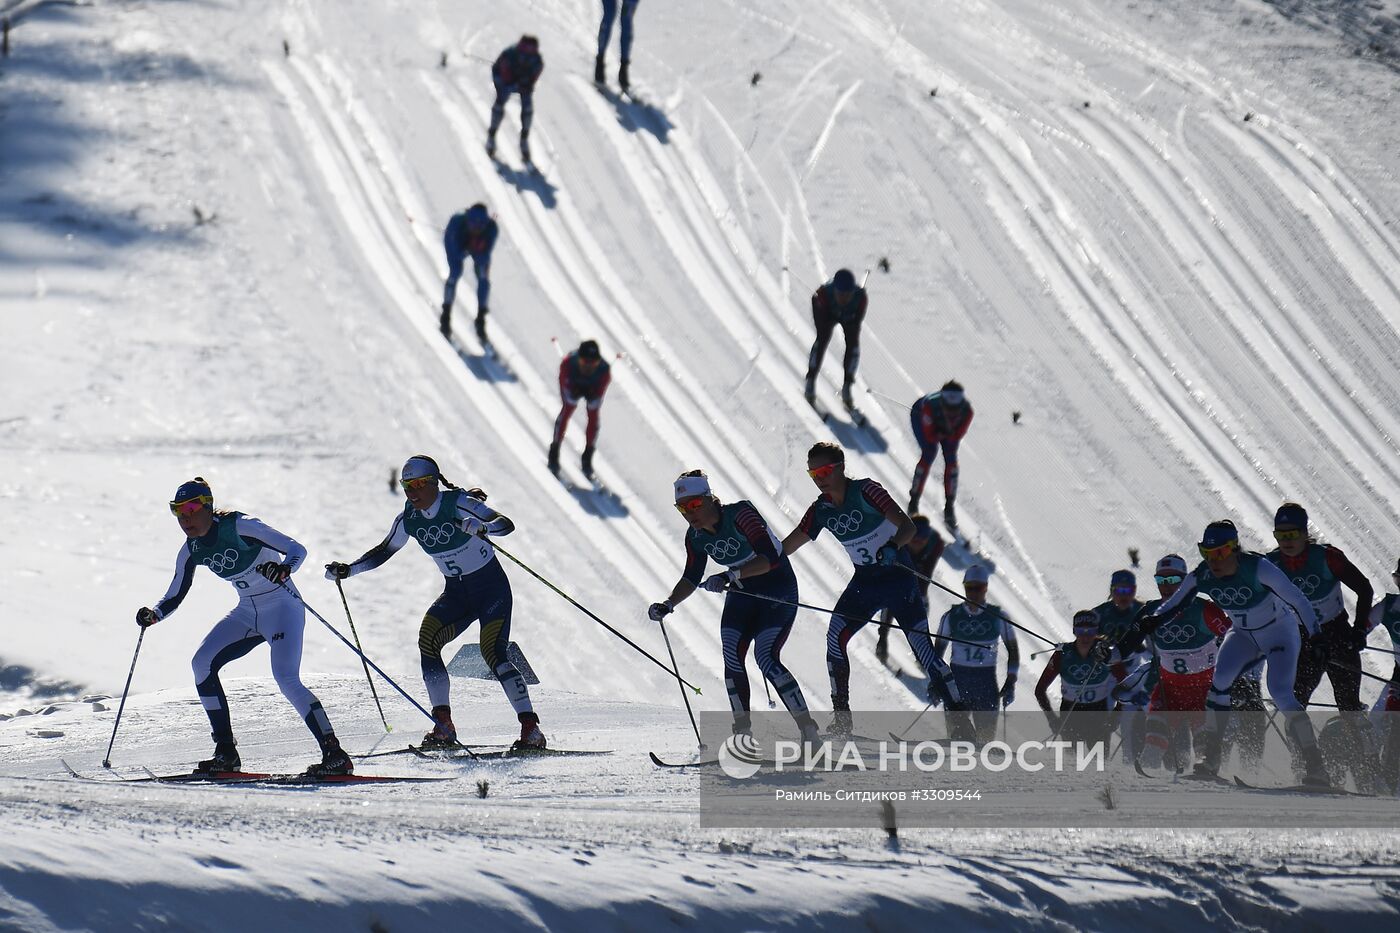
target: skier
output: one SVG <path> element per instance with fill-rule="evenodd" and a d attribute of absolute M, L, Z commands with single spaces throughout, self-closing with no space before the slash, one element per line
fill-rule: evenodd
<path fill-rule="evenodd" d="M 944 458 L 944 518 L 949 528 L 956 529 L 957 522 L 954 507 L 959 477 L 958 450 L 973 418 L 973 409 L 966 399 L 962 385 L 955 380 L 949 380 L 939 390 L 916 400 L 911 409 L 911 423 L 922 454 L 915 468 L 910 493 L 910 512 L 916 511 L 930 470 L 940 451 Z"/>
<path fill-rule="evenodd" d="M 753 505 L 745 499 L 726 504 L 713 495 L 705 472 L 696 469 L 678 476 L 674 484 L 674 504 L 690 526 L 685 536 L 686 558 L 685 570 L 666 599 L 649 607 L 648 617 L 658 623 L 699 587 L 711 592 L 726 592 L 720 624 L 725 683 L 734 717 L 733 733 L 751 735 L 750 688 L 744 661 L 751 644 L 762 675 L 768 680 L 798 724 L 804 742 L 817 743 L 818 733 L 799 684 L 780 660 L 780 653 L 795 620 L 798 597 L 797 581 L 788 559 L 779 554 L 780 543 Z M 727 568 L 702 580 L 709 557 Z"/>
<path fill-rule="evenodd" d="M 915 529 L 914 537 L 904 547 L 914 568 L 921 577 L 931 579 L 946 546 L 942 538 L 932 527 L 929 518 L 920 514 L 912 514 L 910 519 Z M 888 662 L 888 639 L 892 621 L 890 609 L 883 609 L 880 614 L 878 637 L 875 651 L 878 659 L 883 663 Z M 927 607 L 929 580 L 916 578 L 918 591 Z"/>
<path fill-rule="evenodd" d="M 308 775 L 349 774 L 354 770 L 317 698 L 300 680 L 305 611 L 291 576 L 303 563 L 307 552 L 302 545 L 259 520 L 236 511 L 214 510 L 212 491 L 202 476 L 181 484 L 169 506 L 187 539 L 177 555 L 174 579 L 163 598 L 152 607 L 139 609 L 135 619 L 143 629 L 171 615 L 187 595 L 197 566 L 202 565 L 237 588 L 239 603 L 212 628 L 197 650 L 192 662 L 198 695 L 210 721 L 215 748 L 212 758 L 198 762 L 196 773 L 238 772 L 241 767 L 227 702 L 219 677 L 220 669 L 266 641 L 270 648 L 272 672 L 283 694 L 296 709 L 320 745 L 323 760 L 305 770 Z"/>
<path fill-rule="evenodd" d="M 471 257 L 477 284 L 477 313 L 475 324 L 477 337 L 484 345 L 487 341 L 485 327 L 490 287 L 489 275 L 491 256 L 499 231 L 497 223 L 489 214 L 484 204 L 476 203 L 465 211 L 452 216 L 445 230 L 444 243 L 449 272 L 445 285 L 440 326 L 444 337 L 451 337 L 450 318 L 455 298 L 457 285 L 463 271 L 465 258 Z"/>
<path fill-rule="evenodd" d="M 1107 734 L 1107 716 L 1076 717 L 1069 714 L 1077 713 L 1107 714 L 1112 684 L 1127 676 L 1116 648 L 1099 641 L 1099 618 L 1092 609 L 1075 612 L 1072 621 L 1074 640 L 1060 644 L 1050 655 L 1035 688 L 1037 702 L 1051 720 L 1057 734 L 1066 741 L 1087 742 L 1105 741 Z M 1061 696 L 1059 715 L 1053 710 L 1047 690 L 1058 677 Z"/>
<path fill-rule="evenodd" d="M 838 270 L 830 281 L 820 286 L 812 295 L 811 304 L 816 337 L 810 353 L 804 393 L 807 402 L 814 404 L 816 380 L 824 356 L 835 327 L 839 324 L 842 328 L 846 343 L 843 371 L 842 401 L 848 411 L 854 408 L 852 393 L 860 352 L 859 345 L 860 329 L 867 310 L 868 300 L 866 290 L 856 285 L 852 271 L 843 268 Z"/>
<path fill-rule="evenodd" d="M 1384 686 L 1375 704 L 1374 712 L 1395 713 L 1400 712 L 1400 594 L 1392 593 L 1385 595 L 1373 605 L 1368 616 L 1369 628 L 1382 627 L 1389 636 L 1396 662 L 1389 684 Z M 1400 727 L 1388 721 L 1398 717 L 1380 716 L 1381 724 L 1376 730 L 1384 744 L 1380 756 L 1380 775 L 1389 793 L 1395 793 L 1400 787 Z M 1400 591 L 1400 560 L 1391 578 Z"/>
<path fill-rule="evenodd" d="M 1156 655 L 1159 675 L 1148 706 L 1146 743 L 1142 755 L 1145 766 L 1161 768 L 1168 748 L 1174 741 L 1183 745 L 1189 734 L 1203 725 L 1207 694 L 1213 676 L 1219 643 L 1230 626 L 1230 620 L 1218 605 L 1202 598 L 1192 598 L 1171 623 L 1157 626 L 1148 637 Z M 1179 589 L 1189 570 L 1183 557 L 1168 553 L 1157 562 L 1154 577 L 1161 598 L 1145 605 L 1149 613 Z M 1163 716 L 1166 712 L 1200 714 L 1187 716 Z M 1182 724 L 1189 725 L 1188 730 L 1180 730 Z"/>
<path fill-rule="evenodd" d="M 503 116 L 506 103 L 512 94 L 519 93 L 521 126 L 520 151 L 522 161 L 529 165 L 531 161 L 528 140 L 533 114 L 533 92 L 544 66 L 537 37 L 523 34 L 518 43 L 504 50 L 492 64 L 492 76 L 496 96 L 492 107 L 486 148 L 489 156 L 495 158 L 496 142 L 495 137 Z"/>
<path fill-rule="evenodd" d="M 986 602 L 989 574 L 983 565 L 973 564 L 965 570 L 963 582 L 966 599 L 945 612 L 940 621 L 935 642 L 935 653 L 941 660 L 945 647 L 951 646 L 951 669 L 964 706 L 970 710 L 985 714 L 973 717 L 978 735 L 987 740 L 995 729 L 997 710 L 1007 708 L 1014 700 L 1019 664 L 1019 649 L 1015 631 L 1000 607 Z M 1006 679 L 998 686 L 996 676 L 998 638 L 1006 646 Z M 959 642 L 944 642 L 941 637 L 956 638 Z M 976 643 L 982 647 L 973 647 L 968 643 Z"/>
<path fill-rule="evenodd" d="M 384 540 L 353 562 L 326 564 L 326 579 L 344 579 L 379 567 L 413 538 L 437 564 L 445 579 L 445 589 L 424 616 L 418 635 L 421 668 L 436 725 L 423 739 L 422 748 L 448 748 L 457 746 L 457 733 L 451 716 L 449 676 L 441 656 L 444 647 L 480 620 L 479 639 L 482 658 L 498 679 L 521 724 L 521 733 L 515 749 L 544 749 L 546 744 L 523 677 L 508 657 L 513 597 L 510 584 L 487 535 L 504 536 L 514 531 L 514 522 L 484 504 L 485 495 L 479 489 L 463 490 L 445 479 L 433 458 L 417 454 L 403 463 L 401 482 L 407 501 Z"/>
<path fill-rule="evenodd" d="M 1319 631 L 1319 619 L 1310 602 L 1281 569 L 1260 554 L 1242 551 L 1234 523 L 1226 519 L 1208 524 L 1197 548 L 1204 559 L 1183 581 L 1178 591 L 1145 616 L 1141 627 L 1149 634 L 1155 625 L 1174 622 L 1178 613 L 1199 591 L 1210 597 L 1230 617 L 1231 625 L 1220 646 L 1207 699 L 1207 716 L 1202 738 L 1204 757 L 1195 769 L 1201 777 L 1216 778 L 1220 766 L 1222 722 L 1219 713 L 1231 709 L 1231 687 L 1244 669 L 1264 658 L 1269 693 L 1276 707 L 1286 716 L 1287 731 L 1307 767 L 1304 783 L 1323 785 L 1328 782 L 1312 725 L 1293 692 L 1293 678 L 1301 643 L 1292 612 L 1311 636 Z"/>
<path fill-rule="evenodd" d="M 1308 598 L 1323 623 L 1316 651 L 1306 640 L 1299 656 L 1293 691 L 1300 704 L 1306 707 L 1325 672 L 1331 682 L 1336 702 L 1341 711 L 1359 711 L 1365 708 L 1359 698 L 1361 658 L 1374 591 L 1367 577 L 1337 547 L 1316 543 L 1308 534 L 1308 514 L 1302 505 L 1287 501 L 1276 511 L 1273 534 L 1279 546 L 1267 555 Z M 1342 595 L 1343 584 L 1356 594 L 1356 624 L 1350 626 Z M 1354 670 L 1350 670 L 1331 665 L 1330 661 L 1338 661 Z"/>
<path fill-rule="evenodd" d="M 599 427 L 600 410 L 604 395 L 610 383 L 610 364 L 602 360 L 598 343 L 592 339 L 584 341 L 561 361 L 559 379 L 562 407 L 556 419 L 553 436 L 548 455 L 548 467 L 552 473 L 558 475 L 560 447 L 570 419 L 580 401 L 586 402 L 587 422 L 581 468 L 587 478 L 592 479 L 594 473 L 592 464 Z"/>
<path fill-rule="evenodd" d="M 832 732 L 850 733 L 852 725 L 849 696 L 850 664 L 847 649 L 851 637 L 881 608 L 889 608 L 929 677 L 928 696 L 931 701 L 944 703 L 950 710 L 960 708 L 960 695 L 947 665 L 935 655 L 929 633 L 926 603 L 920 595 L 909 557 L 903 548 L 914 536 L 914 525 L 881 485 L 873 480 L 846 477 L 843 450 L 831 442 L 819 442 L 808 450 L 808 473 L 821 494 L 782 543 L 782 554 L 787 557 L 816 537 L 824 527 L 838 539 L 855 566 L 854 573 L 834 608 L 827 634 L 827 662 L 831 685 L 834 715 Z"/>
<path fill-rule="evenodd" d="M 620 5 L 621 20 L 620 41 L 621 60 L 618 78 L 619 86 L 623 93 L 628 92 L 630 86 L 629 75 L 629 67 L 633 37 L 633 17 L 639 0 L 602 0 L 602 16 L 599 29 L 597 56 L 595 62 L 595 82 L 600 85 L 606 84 L 605 67 L 605 57 L 610 41 L 614 21 L 617 17 Z"/>
<path fill-rule="evenodd" d="M 1147 708 L 1150 693 L 1157 682 L 1151 660 L 1142 649 L 1142 640 L 1138 636 L 1137 619 L 1144 605 L 1136 597 L 1136 576 L 1131 570 L 1119 569 L 1111 575 L 1109 600 L 1096 606 L 1093 610 L 1098 618 L 1100 637 L 1120 650 L 1127 675 L 1114 688 L 1112 698 L 1117 701 L 1117 709 L 1125 713 L 1118 721 L 1122 730 L 1124 760 L 1130 763 L 1135 760 L 1142 750 L 1145 720 L 1141 712 Z"/>

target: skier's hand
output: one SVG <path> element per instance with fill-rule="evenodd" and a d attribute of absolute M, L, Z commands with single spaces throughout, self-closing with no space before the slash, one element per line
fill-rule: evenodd
<path fill-rule="evenodd" d="M 1349 650 L 1359 652 L 1365 649 L 1367 642 L 1368 633 L 1365 627 L 1361 625 L 1350 626 L 1345 643 Z"/>
<path fill-rule="evenodd" d="M 143 629 L 155 624 L 160 618 L 153 608 L 143 607 L 136 612 L 136 623 Z"/>
<path fill-rule="evenodd" d="M 1113 648 L 1107 641 L 1100 639 L 1095 641 L 1090 652 L 1090 656 L 1096 664 L 1104 664 L 1108 663 L 1112 655 Z"/>
<path fill-rule="evenodd" d="M 1014 702 L 1015 696 L 1015 682 L 1013 677 L 1008 675 L 999 693 L 1000 698 L 1003 709 L 1007 708 Z"/>
<path fill-rule="evenodd" d="M 278 584 L 282 584 L 290 578 L 292 571 L 290 564 L 267 561 L 253 569 L 271 582 Z"/>
<path fill-rule="evenodd" d="M 1323 634 L 1319 633 L 1306 639 L 1302 649 L 1313 666 L 1325 670 L 1331 669 L 1328 663 L 1329 654 L 1328 645 Z"/>
<path fill-rule="evenodd" d="M 735 584 L 739 576 L 739 571 L 735 568 L 709 576 L 700 586 L 709 592 L 718 593 L 723 592 Z"/>
<path fill-rule="evenodd" d="M 485 523 L 473 516 L 468 516 L 462 520 L 461 526 L 464 532 L 468 534 L 485 540 L 487 536 L 487 529 Z"/>
<path fill-rule="evenodd" d="M 648 614 L 649 619 L 654 622 L 660 622 L 673 611 L 673 607 L 668 600 L 662 602 L 654 603 L 649 607 Z"/>
<path fill-rule="evenodd" d="M 350 577 L 350 568 L 348 564 L 337 562 L 332 562 L 325 565 L 325 578 L 331 581 L 342 580 Z"/>
<path fill-rule="evenodd" d="M 877 550 L 876 555 L 876 564 L 883 566 L 893 566 L 897 561 L 899 552 L 899 548 L 892 543 L 886 543 Z"/>

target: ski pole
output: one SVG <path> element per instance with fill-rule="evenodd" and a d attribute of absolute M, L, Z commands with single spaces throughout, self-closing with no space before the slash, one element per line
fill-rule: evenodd
<path fill-rule="evenodd" d="M 665 664 L 575 600 L 565 592 L 497 543 L 493 541 L 493 546 L 498 551 L 594 621 L 606 629 L 669 674 L 676 677 L 680 683 L 694 691 L 698 695 L 702 694 L 701 689 L 688 682 L 674 669 L 667 668 Z"/>
<path fill-rule="evenodd" d="M 911 567 L 900 564 L 898 565 L 917 578 L 941 589 L 957 598 L 959 601 L 966 602 L 966 597 L 938 581 L 919 572 Z M 1010 619 L 1002 613 L 998 612 L 997 614 L 1001 620 L 1006 622 L 1013 627 L 1025 632 L 1056 648 L 1060 645 L 1048 638 Z"/>
<path fill-rule="evenodd" d="M 870 621 L 856 619 L 834 610 L 798 601 L 790 601 L 749 591 L 736 587 L 729 591 L 781 605 L 812 610 L 821 613 L 839 617 L 848 621 L 865 622 Z M 930 634 L 929 638 L 981 649 L 985 649 L 988 645 L 942 635 Z"/>
<path fill-rule="evenodd" d="M 903 737 L 908 734 L 926 713 L 933 708 L 934 703 L 930 702 L 910 723 L 905 729 L 898 734 L 899 741 L 903 741 Z"/>
<path fill-rule="evenodd" d="M 137 643 L 122 695 L 108 748 L 102 764 L 104 768 L 111 769 L 110 757 L 124 707 L 132 681 L 137 661 L 146 629 L 142 627 L 139 634 Z"/>
<path fill-rule="evenodd" d="M 316 610 L 312 607 L 296 592 L 282 583 L 280 585 L 303 605 L 305 609 L 330 630 L 334 635 L 359 656 L 390 685 L 431 721 L 437 723 L 433 715 L 391 678 L 375 662 L 370 659 Z M 468 746 L 459 743 L 460 747 L 467 751 L 472 758 L 478 757 Z"/>
<path fill-rule="evenodd" d="M 1389 678 L 1374 674 L 1348 664 L 1334 660 L 1327 660 L 1329 665 L 1375 680 L 1388 684 L 1395 683 Z"/>
<path fill-rule="evenodd" d="M 348 606 L 348 602 L 344 593 L 341 579 L 337 577 L 336 584 L 355 642 L 355 647 L 360 654 L 365 673 L 377 708 L 387 733 L 393 731 L 387 721 L 369 670 L 368 663 L 364 656 L 361 644 Z"/>
<path fill-rule="evenodd" d="M 702 752 L 707 747 L 700 735 L 698 728 L 688 696 L 678 675 L 678 686 L 681 690 L 683 701 L 694 730 L 699 748 Z M 678 671 L 678 667 L 665 625 L 664 621 L 658 622 L 673 667 Z"/>
<path fill-rule="evenodd" d="M 765 691 L 765 694 L 769 708 L 774 709 L 776 708 L 776 704 L 772 697 L 770 687 L 767 678 L 763 676 L 759 677 L 763 683 Z"/>

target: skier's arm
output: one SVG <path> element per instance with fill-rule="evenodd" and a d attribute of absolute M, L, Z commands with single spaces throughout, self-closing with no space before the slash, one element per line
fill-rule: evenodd
<path fill-rule="evenodd" d="M 912 540 L 916 532 L 913 522 L 882 486 L 873 480 L 867 480 L 863 491 L 867 501 L 882 513 L 886 521 L 893 525 L 895 530 L 888 543 L 900 548 Z"/>
<path fill-rule="evenodd" d="M 686 564 L 681 578 L 673 588 L 665 602 L 673 607 L 683 601 L 697 589 L 708 562 L 708 557 L 705 552 L 694 544 L 691 533 L 687 533 L 685 538 L 686 556 Z"/>
<path fill-rule="evenodd" d="M 595 410 L 600 407 L 611 380 L 610 368 L 606 362 L 600 363 L 603 368 L 602 374 L 597 384 L 595 394 L 588 400 L 588 408 Z"/>
<path fill-rule="evenodd" d="M 939 661 L 943 660 L 948 644 L 945 638 L 949 633 L 949 613 L 945 612 L 941 618 L 938 626 L 937 633 L 933 643 L 934 652 L 935 656 Z"/>
<path fill-rule="evenodd" d="M 572 359 L 572 355 L 566 355 L 561 361 L 559 372 L 559 381 L 561 397 L 564 404 L 570 406 L 578 404 L 578 397 L 574 394 L 570 376 L 570 366 Z"/>
<path fill-rule="evenodd" d="M 1362 571 L 1336 547 L 1328 546 L 1325 551 L 1328 567 L 1341 583 L 1353 591 L 1356 596 L 1355 628 L 1359 631 L 1364 631 L 1374 598 L 1374 591 L 1370 582 Z M 1322 620 L 1326 622 L 1333 620 Z"/>
<path fill-rule="evenodd" d="M 1267 559 L 1260 559 L 1258 563 L 1258 582 L 1284 601 L 1297 615 L 1299 620 L 1311 637 L 1317 635 L 1320 629 L 1320 622 L 1316 612 L 1307 598 L 1283 571 Z"/>
<path fill-rule="evenodd" d="M 779 562 L 780 558 L 775 548 L 766 523 L 756 510 L 750 507 L 740 509 L 735 518 L 735 526 L 745 537 L 755 552 L 755 556 L 738 568 L 738 577 L 743 578 L 757 576 L 767 572 Z"/>
<path fill-rule="evenodd" d="M 1060 674 L 1060 651 L 1054 651 L 1040 677 L 1035 690 L 1035 696 L 1041 708 L 1048 713 L 1054 711 L 1048 695 L 1048 688 Z"/>
<path fill-rule="evenodd" d="M 346 576 L 351 576 L 374 569 L 382 565 L 408 542 L 409 537 L 404 525 L 403 516 L 401 512 L 395 518 L 390 531 L 384 540 L 349 565 L 349 570 Z"/>
<path fill-rule="evenodd" d="M 1003 614 L 1002 629 L 1002 638 L 1007 654 L 1007 677 L 1014 682 L 1018 675 L 1020 658 L 1018 641 L 1014 628 Z"/>
<path fill-rule="evenodd" d="M 252 543 L 259 544 L 285 555 L 284 561 L 289 572 L 294 573 L 301 565 L 307 555 L 306 548 L 290 537 L 270 527 L 260 520 L 244 515 L 237 519 L 236 530 L 240 537 Z"/>
<path fill-rule="evenodd" d="M 173 613 L 186 596 L 191 585 L 196 564 L 190 557 L 189 547 L 185 545 L 180 548 L 177 557 L 173 579 L 165 594 L 153 609 L 156 618 L 161 619 Z"/>
<path fill-rule="evenodd" d="M 782 541 L 782 556 L 790 555 L 803 546 L 813 540 L 814 536 L 819 533 L 820 528 L 815 519 L 815 502 L 808 510 L 795 528 Z"/>
<path fill-rule="evenodd" d="M 974 413 L 972 407 L 969 402 L 966 406 L 966 415 L 954 433 L 953 440 L 961 440 L 967 433 L 973 418 Z"/>
<path fill-rule="evenodd" d="M 1216 604 L 1212 602 L 1207 602 L 1203 607 L 1203 618 L 1208 628 L 1220 639 L 1230 630 L 1231 622 L 1227 614 Z"/>
<path fill-rule="evenodd" d="M 472 520 L 480 524 L 488 535 L 500 537 L 507 535 L 515 530 L 515 526 L 509 518 L 486 505 L 483 501 L 467 495 L 458 497 L 458 518 L 468 523 L 463 527 L 469 527 Z"/>

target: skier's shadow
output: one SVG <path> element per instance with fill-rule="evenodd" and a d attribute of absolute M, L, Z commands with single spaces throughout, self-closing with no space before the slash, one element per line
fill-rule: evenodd
<path fill-rule="evenodd" d="M 496 161 L 496 169 L 499 175 L 522 193 L 531 192 L 538 196 L 542 205 L 547 209 L 555 209 L 557 202 L 556 193 L 557 189 L 540 172 L 518 169 Z"/>
<path fill-rule="evenodd" d="M 828 426 L 843 447 L 869 453 L 885 453 L 890 447 L 880 431 L 867 421 L 864 427 L 840 420 L 834 414 L 828 421 Z"/>
<path fill-rule="evenodd" d="M 611 494 L 589 487 L 582 487 L 569 483 L 566 488 L 586 512 L 601 518 L 626 518 L 630 513 L 626 506 Z"/>
<path fill-rule="evenodd" d="M 664 111 L 646 101 L 634 97 L 621 95 L 608 88 L 598 87 L 599 91 L 613 106 L 617 113 L 619 124 L 631 133 L 644 130 L 653 134 L 662 144 L 669 143 L 669 132 L 674 127 Z"/>
<path fill-rule="evenodd" d="M 466 350 L 454 337 L 452 344 L 454 350 L 472 374 L 481 380 L 489 382 L 515 382 L 519 379 L 512 370 L 493 357 L 483 354 L 474 354 Z"/>

